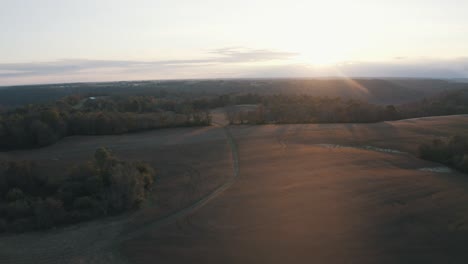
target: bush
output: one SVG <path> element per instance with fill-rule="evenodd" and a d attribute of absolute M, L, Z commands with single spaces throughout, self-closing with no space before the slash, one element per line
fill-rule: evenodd
<path fill-rule="evenodd" d="M 452 156 L 449 149 L 447 142 L 445 142 L 439 139 L 434 139 L 431 144 L 425 144 L 421 145 L 419 150 L 421 158 L 438 162 L 445 163 L 449 162 Z"/>
<path fill-rule="evenodd" d="M 456 135 L 447 140 L 434 139 L 430 144 L 422 144 L 419 149 L 419 154 L 421 158 L 432 161 L 441 163 L 455 168 L 459 170 L 464 172 L 468 172 L 468 137 Z"/>

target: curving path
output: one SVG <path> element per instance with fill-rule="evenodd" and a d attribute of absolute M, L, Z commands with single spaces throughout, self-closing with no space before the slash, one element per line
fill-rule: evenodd
<path fill-rule="evenodd" d="M 239 161 L 238 150 L 234 139 L 228 128 L 218 123 L 214 123 L 218 126 L 222 127 L 226 135 L 227 140 L 229 144 L 231 151 L 233 166 L 233 172 L 232 176 L 227 178 L 224 184 L 223 184 L 213 191 L 198 200 L 194 202 L 190 205 L 174 213 L 157 220 L 145 226 L 141 226 L 141 228 L 134 230 L 127 234 L 117 237 L 116 244 L 123 242 L 130 239 L 138 237 L 147 233 L 148 230 L 159 227 L 176 220 L 187 216 L 196 210 L 200 208 L 215 198 L 221 193 L 233 185 L 233 184 L 239 176 Z"/>
<path fill-rule="evenodd" d="M 188 200 L 190 204 L 165 216 L 152 219 L 144 224 L 130 229 L 125 227 L 137 216 L 124 215 L 120 217 L 88 223 L 78 226 L 50 232 L 15 235 L 0 237 L 0 263 L 4 264 L 37 263 L 129 263 L 117 250 L 120 243 L 127 240 L 141 236 L 150 230 L 185 217 L 206 204 L 232 185 L 239 176 L 239 161 L 236 143 L 228 128 L 216 122 L 216 127 L 222 129 L 228 144 L 232 161 L 232 173 L 226 177 L 223 184 L 194 201 L 190 194 L 184 191 L 185 198 L 180 201 Z M 191 174 L 187 185 L 191 189 L 196 188 L 199 183 L 200 179 L 195 182 Z M 193 168 L 189 168 L 189 173 L 194 175 Z M 118 143 L 113 147 L 119 147 Z"/>

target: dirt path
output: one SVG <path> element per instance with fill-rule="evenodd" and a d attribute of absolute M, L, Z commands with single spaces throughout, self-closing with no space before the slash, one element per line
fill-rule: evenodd
<path fill-rule="evenodd" d="M 221 127 L 224 131 L 231 150 L 232 159 L 233 165 L 233 172 L 231 177 L 228 177 L 224 184 L 220 186 L 212 192 L 192 203 L 191 205 L 163 218 L 153 222 L 146 226 L 142 226 L 138 229 L 134 230 L 130 233 L 119 237 L 115 242 L 118 244 L 127 240 L 135 238 L 145 234 L 150 230 L 167 224 L 179 219 L 186 217 L 193 212 L 198 209 L 202 207 L 215 198 L 234 184 L 234 182 L 238 179 L 240 170 L 239 165 L 239 160 L 238 151 L 235 140 L 229 130 L 229 128 L 220 124 L 215 124 Z"/>
<path fill-rule="evenodd" d="M 455 130 L 462 120 L 457 116 L 454 121 L 432 119 L 365 125 L 300 125 L 241 127 L 230 127 L 239 147 L 239 155 L 242 171 L 238 180 L 228 189 L 208 204 L 189 215 L 189 222 L 180 221 L 149 230 L 146 234 L 123 243 L 122 252 L 133 264 L 155 263 L 359 263 L 466 263 L 468 256 L 465 247 L 468 241 L 468 181 L 465 175 L 454 172 L 442 173 L 420 169 L 439 165 L 421 160 L 412 155 L 396 152 L 400 146 L 431 138 L 435 133 L 448 134 Z M 286 137 L 287 151 L 278 139 Z"/>
<path fill-rule="evenodd" d="M 164 216 L 155 217 L 146 223 L 130 230 L 125 228 L 136 216 L 125 216 L 88 223 L 51 232 L 14 235 L 0 237 L 0 263 L 79 263 L 128 263 L 117 250 L 121 242 L 143 235 L 150 230 L 179 219 L 183 219 L 189 214 L 203 206 L 232 185 L 239 175 L 239 163 L 237 146 L 228 128 L 218 123 L 217 128 L 222 129 L 229 146 L 232 164 L 231 174 L 226 177 L 223 184 L 194 201 L 192 196 L 195 189 L 200 182 L 200 175 L 194 178 L 193 174 L 200 174 L 192 168 L 188 167 L 189 181 L 186 185 L 190 190 L 185 189 L 181 203 L 191 202 L 188 206 Z M 146 211 L 159 209 L 146 208 Z"/>

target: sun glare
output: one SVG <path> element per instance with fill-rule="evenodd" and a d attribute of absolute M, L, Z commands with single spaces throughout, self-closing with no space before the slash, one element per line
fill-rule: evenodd
<path fill-rule="evenodd" d="M 313 66 L 320 67 L 324 67 L 331 66 L 350 60 L 353 52 L 350 48 L 339 46 L 336 43 L 342 42 L 338 36 L 332 36 L 328 35 L 328 36 L 316 41 L 312 40 L 303 41 L 309 45 L 303 45 L 296 47 L 298 55 L 297 60 L 301 63 L 307 64 Z"/>
<path fill-rule="evenodd" d="M 339 63 L 344 60 L 337 57 L 332 54 L 334 52 L 327 52 L 327 50 L 322 50 L 321 52 L 304 54 L 301 53 L 301 55 L 297 57 L 297 61 L 301 63 L 306 64 L 313 66 L 322 67 L 332 66 Z"/>

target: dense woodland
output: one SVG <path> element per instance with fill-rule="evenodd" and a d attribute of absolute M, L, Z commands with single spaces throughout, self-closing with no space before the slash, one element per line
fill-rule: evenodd
<path fill-rule="evenodd" d="M 438 94 L 434 96 L 429 97 L 399 106 L 400 111 L 404 113 L 406 118 L 407 117 L 440 116 L 443 115 L 464 114 L 468 114 L 468 89 L 462 89 L 456 90 L 443 92 Z"/>
<path fill-rule="evenodd" d="M 248 107 L 249 110 L 243 110 L 239 107 L 227 108 L 226 113 L 228 119 L 231 124 L 252 124 L 275 123 L 279 124 L 292 123 L 365 123 L 400 119 L 401 115 L 393 105 L 385 106 L 376 105 L 357 100 L 345 100 L 341 98 L 334 98 L 293 95 L 287 96 L 278 95 L 272 96 L 262 97 L 258 106 L 254 108 Z"/>
<path fill-rule="evenodd" d="M 0 149 L 5 150 L 19 148 L 39 147 L 49 145 L 66 136 L 77 135 L 99 135 L 116 134 L 168 127 L 209 125 L 211 120 L 208 111 L 194 110 L 191 105 L 184 102 L 169 100 L 158 100 L 151 96 L 93 97 L 69 96 L 53 103 L 30 105 L 0 114 Z"/>
<path fill-rule="evenodd" d="M 231 124 L 293 123 L 365 123 L 395 120 L 409 118 L 444 115 L 461 114 L 468 114 L 468 89 L 449 91 L 411 103 L 399 105 L 384 105 L 372 104 L 361 100 L 312 96 L 306 95 L 279 95 L 263 96 L 252 94 L 248 94 L 235 97 L 233 104 L 246 104 L 255 105 L 258 107 L 227 107 L 226 112 L 227 118 Z"/>
<path fill-rule="evenodd" d="M 435 139 L 430 143 L 421 145 L 419 151 L 420 157 L 424 159 L 432 161 L 441 163 L 454 168 L 463 172 L 468 173 L 468 137 L 458 135 L 454 136 L 447 140 Z"/>
<path fill-rule="evenodd" d="M 94 159 L 87 163 L 76 166 L 66 175 L 51 174 L 41 170 L 38 164 L 28 161 L 16 161 L 0 164 L 0 232 L 22 232 L 32 230 L 45 229 L 62 225 L 75 223 L 109 215 L 114 215 L 137 208 L 144 202 L 152 188 L 155 175 L 154 169 L 145 163 L 122 161 L 113 156 L 111 152 L 103 147 L 95 152 Z"/>

